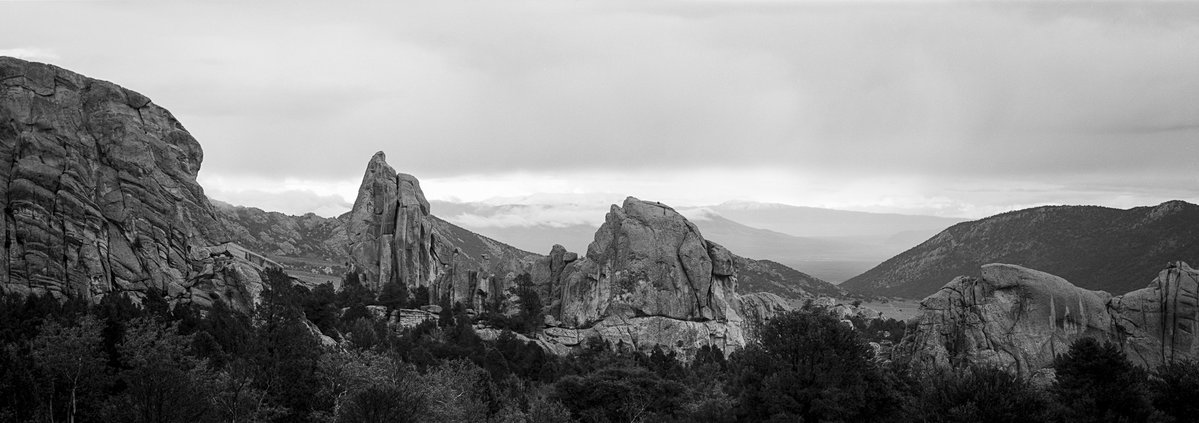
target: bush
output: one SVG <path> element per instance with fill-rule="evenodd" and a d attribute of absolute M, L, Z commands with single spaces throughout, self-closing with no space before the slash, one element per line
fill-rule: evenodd
<path fill-rule="evenodd" d="M 637 367 L 612 367 L 582 376 L 566 376 L 555 384 L 553 398 L 563 403 L 576 417 L 586 421 L 659 421 L 664 416 L 674 415 L 682 410 L 682 401 L 686 388 L 678 382 L 663 379 L 653 372 Z"/>
<path fill-rule="evenodd" d="M 418 393 L 392 385 L 380 385 L 367 388 L 352 395 L 339 411 L 336 421 L 340 423 L 394 423 L 422 422 L 426 420 L 430 412 L 425 398 Z"/>
<path fill-rule="evenodd" d="M 920 381 L 919 392 L 914 402 L 910 415 L 911 421 L 934 422 L 1021 422 L 1044 421 L 1048 418 L 1049 404 L 1047 396 L 1029 382 L 1004 370 L 990 367 L 971 367 L 961 370 L 927 374 Z"/>

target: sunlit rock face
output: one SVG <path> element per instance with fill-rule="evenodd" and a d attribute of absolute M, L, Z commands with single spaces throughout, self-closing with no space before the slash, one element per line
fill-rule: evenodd
<path fill-rule="evenodd" d="M 609 342 L 647 351 L 656 346 L 682 353 L 685 358 L 704 345 L 716 346 L 728 352 L 746 345 L 747 316 L 753 321 L 764 320 L 788 308 L 782 298 L 772 294 L 739 295 L 735 292 L 737 276 L 736 257 L 725 248 L 704 239 L 697 227 L 671 208 L 663 204 L 629 197 L 621 206 L 612 206 L 584 257 L 579 258 L 556 245 L 542 271 L 535 273 L 535 281 L 540 290 L 548 295 L 547 310 L 556 325 L 543 333 L 541 339 L 572 347 L 593 336 Z"/>
<path fill-rule="evenodd" d="M 1023 375 L 1031 376 L 1050 365 L 1055 355 L 1065 352 L 1073 341 L 1085 337 L 1119 343 L 1134 362 L 1151 367 L 1167 361 L 1196 356 L 1199 352 L 1199 307 L 1196 300 L 1197 272 L 1181 261 L 1170 264 L 1145 288 L 1115 298 L 1105 292 L 1082 289 L 1054 275 L 1013 265 L 993 264 L 982 266 L 982 278 L 959 277 L 923 301 L 915 332 L 907 337 L 898 349 L 918 366 L 952 367 L 973 363 L 1003 367 Z"/>
<path fill-rule="evenodd" d="M 203 295 L 208 302 L 210 291 L 194 289 L 204 283 L 234 290 L 235 307 L 246 309 L 255 295 L 244 288 L 235 270 L 223 275 L 205 275 L 204 266 L 212 264 L 209 257 L 199 257 L 195 248 L 214 245 L 229 240 L 196 179 L 203 156 L 200 145 L 167 110 L 160 107 L 143 95 L 108 82 L 90 78 L 53 66 L 0 56 L 0 203 L 5 213 L 0 221 L 0 288 L 7 292 L 78 296 L 95 300 L 115 292 L 126 292 L 136 298 L 151 289 L 162 291 L 173 301 L 190 301 L 193 295 Z"/>

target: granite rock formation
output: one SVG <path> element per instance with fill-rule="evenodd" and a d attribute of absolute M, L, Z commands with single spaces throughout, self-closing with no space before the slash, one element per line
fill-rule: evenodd
<path fill-rule="evenodd" d="M 1009 263 L 1045 271 L 1073 281 L 1082 287 L 1122 294 L 1141 288 L 1141 278 L 1157 271 L 1160 264 L 1174 260 L 1199 258 L 1199 206 L 1181 201 L 1169 201 L 1153 207 L 1139 207 L 1126 210 L 1094 206 L 1049 206 L 1011 212 L 953 226 L 915 247 L 842 284 L 844 288 L 866 294 L 920 298 L 933 294 L 947 281 L 959 275 L 970 274 L 986 263 Z"/>
<path fill-rule="evenodd" d="M 1161 272 L 1147 287 L 1116 298 L 1105 292 L 1080 288 L 1054 275 L 1013 265 L 993 264 L 983 266 L 981 278 L 959 277 L 922 302 L 916 330 L 901 343 L 898 350 L 916 366 L 952 367 L 971 363 L 998 366 L 1031 377 L 1051 364 L 1055 355 L 1065 352 L 1073 341 L 1085 336 L 1118 343 L 1135 363 L 1150 367 L 1172 360 L 1199 357 L 1199 273 L 1182 262 L 1174 262 Z"/>
<path fill-rule="evenodd" d="M 557 245 L 549 256 L 535 265 L 534 282 L 543 296 L 550 318 L 558 324 L 544 331 L 541 339 L 572 348 L 591 336 L 645 350 L 658 346 L 678 351 L 686 357 L 703 345 L 715 345 L 727 352 L 745 346 L 747 326 L 789 308 L 778 295 L 761 293 L 743 296 L 736 293 L 739 258 L 721 246 L 704 239 L 696 226 L 667 205 L 628 197 L 621 206 L 612 206 L 584 257 L 580 258 Z"/>
<path fill-rule="evenodd" d="M 410 289 L 426 286 L 433 301 L 477 305 L 484 297 L 508 288 L 513 274 L 526 272 L 539 256 L 519 250 L 458 228 L 431 215 L 429 205 L 415 177 L 395 171 L 387 162 L 384 152 L 377 152 L 369 162 L 353 208 L 346 220 L 349 256 L 354 271 L 359 273 L 363 283 L 377 290 L 393 280 Z"/>
<path fill-rule="evenodd" d="M 0 289 L 8 292 L 71 295 L 94 299 L 113 292 L 140 294 L 156 288 L 176 300 L 189 300 L 194 285 L 214 278 L 202 275 L 207 257 L 198 257 L 194 247 L 216 245 L 228 237 L 196 180 L 203 154 L 199 144 L 169 112 L 140 94 L 105 81 L 90 78 L 53 66 L 0 56 L 0 203 L 5 213 L 0 221 Z"/>

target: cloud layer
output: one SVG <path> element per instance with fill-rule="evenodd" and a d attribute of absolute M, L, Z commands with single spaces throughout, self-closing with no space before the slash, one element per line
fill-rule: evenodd
<path fill-rule="evenodd" d="M 47 4 L 31 2 L 6 3 L 0 51 L 48 61 L 138 90 L 174 112 L 205 146 L 204 183 L 214 197 L 231 201 L 236 192 L 307 191 L 324 203 L 278 194 L 280 208 L 337 207 L 329 196 L 351 201 L 365 162 L 375 150 L 385 150 L 396 169 L 420 176 L 430 197 L 472 200 L 543 193 L 619 193 L 697 205 L 740 199 L 873 210 L 976 216 L 1019 206 L 1050 203 L 1086 203 L 1122 206 L 1154 203 L 1171 198 L 1199 200 L 1199 141 L 1199 3 L 982 3 L 704 2 L 571 2 L 388 3 L 192 2 Z M 241 200 L 263 208 L 269 196 L 252 195 Z M 52 14 L 58 25 L 42 24 Z"/>

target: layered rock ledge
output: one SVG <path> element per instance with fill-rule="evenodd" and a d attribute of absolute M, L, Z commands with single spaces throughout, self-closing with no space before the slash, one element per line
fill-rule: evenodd
<path fill-rule="evenodd" d="M 217 245 L 229 240 L 213 209 L 195 179 L 204 155 L 198 143 L 171 113 L 143 95 L 105 81 L 90 78 L 53 66 L 0 56 L 0 205 L 4 205 L 0 228 L 0 291 L 82 297 L 94 300 L 114 292 L 125 292 L 136 298 L 151 290 L 163 291 L 173 301 L 190 301 L 195 294 L 210 302 L 213 286 L 235 302 L 231 305 L 247 310 L 255 295 L 254 281 L 240 280 L 239 275 L 248 262 L 214 264 L 214 258 L 198 248 Z M 213 266 L 232 271 L 213 273 Z"/>

